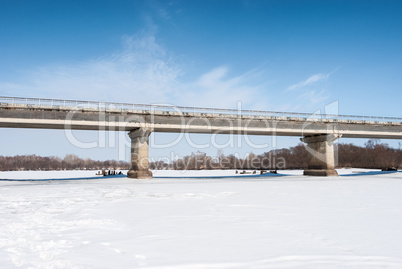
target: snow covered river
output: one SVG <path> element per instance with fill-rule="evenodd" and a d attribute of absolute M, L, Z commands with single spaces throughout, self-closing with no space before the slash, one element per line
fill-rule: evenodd
<path fill-rule="evenodd" d="M 184 178 L 188 176 L 213 175 L 217 171 L 190 172 L 183 174 L 176 171 L 158 171 L 154 174 L 163 178 L 148 180 L 136 180 L 119 177 L 94 177 L 95 171 L 29 172 L 0 172 L 0 179 L 73 179 L 92 176 L 91 180 L 17 181 L 0 181 L 0 268 L 200 268 L 402 268 L 402 173 L 368 174 L 353 176 L 356 169 L 338 171 L 346 176 L 335 178 L 302 177 L 299 171 L 285 171 L 289 176 L 280 177 Z M 235 171 L 222 171 L 220 175 L 233 176 Z"/>

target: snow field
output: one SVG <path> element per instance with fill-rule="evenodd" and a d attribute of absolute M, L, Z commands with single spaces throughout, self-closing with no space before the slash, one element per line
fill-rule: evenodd
<path fill-rule="evenodd" d="M 0 268 L 402 268 L 402 173 L 364 176 L 331 178 L 301 177 L 294 171 L 295 175 L 286 177 L 206 179 L 182 178 L 164 178 L 149 180 L 135 180 L 124 178 L 102 178 L 91 180 L 23 182 L 0 181 Z M 86 172 L 90 178 L 96 171 L 65 171 L 61 172 L 38 172 L 35 176 L 30 172 L 0 172 L 0 178 L 56 178 L 82 177 Z M 177 177 L 176 171 L 157 171 L 159 177 L 170 173 Z M 345 175 L 358 169 L 346 169 Z M 199 171 L 185 174 L 198 176 Z"/>

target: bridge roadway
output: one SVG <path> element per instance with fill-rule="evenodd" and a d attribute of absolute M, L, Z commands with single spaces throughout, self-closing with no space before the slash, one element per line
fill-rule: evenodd
<path fill-rule="evenodd" d="M 333 152 L 333 141 L 340 137 L 351 138 L 365 138 L 402 139 L 402 118 L 316 114 L 222 109 L 130 104 L 48 99 L 5 97 L 0 97 L 0 127 L 7 128 L 69 129 L 88 130 L 128 131 L 133 142 L 132 149 L 132 171 L 148 171 L 147 161 L 148 155 L 148 140 L 150 132 L 193 133 L 202 133 L 281 136 L 298 136 L 306 143 L 311 154 L 309 169 L 305 170 L 305 174 L 318 175 L 335 175 Z M 128 173 L 133 177 L 151 177 L 150 172 Z M 137 167 L 140 162 L 144 163 L 145 167 Z"/>

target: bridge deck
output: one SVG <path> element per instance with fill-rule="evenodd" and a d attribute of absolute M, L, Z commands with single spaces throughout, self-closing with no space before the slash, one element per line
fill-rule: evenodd
<path fill-rule="evenodd" d="M 301 136 L 330 133 L 339 134 L 345 137 L 379 138 L 402 139 L 402 118 L 365 116 L 337 115 L 298 113 L 261 111 L 168 106 L 81 101 L 8 97 L 0 97 L 0 127 L 19 128 L 79 129 L 94 130 L 130 130 L 140 127 L 149 127 L 158 132 L 177 132 L 270 135 Z"/>
<path fill-rule="evenodd" d="M 20 108 L 60 110 L 66 110 L 79 109 L 85 111 L 119 112 L 136 113 L 164 114 L 179 115 L 204 116 L 235 118 L 242 117 L 296 120 L 307 121 L 323 121 L 332 122 L 334 121 L 346 123 L 354 122 L 372 124 L 383 123 L 402 124 L 402 118 L 392 117 L 365 116 L 325 114 L 284 112 L 266 111 L 231 109 L 205 108 L 176 106 L 135 104 L 121 103 L 99 102 L 71 100 L 48 99 L 32 98 L 8 97 L 0 97 L 0 108 Z"/>

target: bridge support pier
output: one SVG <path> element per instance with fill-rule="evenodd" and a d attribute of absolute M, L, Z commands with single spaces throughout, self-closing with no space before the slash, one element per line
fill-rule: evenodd
<path fill-rule="evenodd" d="M 307 136 L 300 139 L 302 142 L 307 143 L 307 149 L 309 156 L 309 160 L 308 169 L 304 170 L 304 175 L 315 176 L 339 176 L 335 168 L 335 160 L 334 141 L 340 137 L 338 135 L 328 134 L 323 134 L 319 135 Z"/>
<path fill-rule="evenodd" d="M 128 135 L 131 139 L 131 167 L 127 174 L 127 178 L 135 178 L 139 179 L 148 178 L 152 178 L 152 173 L 149 169 L 149 137 L 151 133 L 151 129 L 140 128 L 130 131 Z"/>

